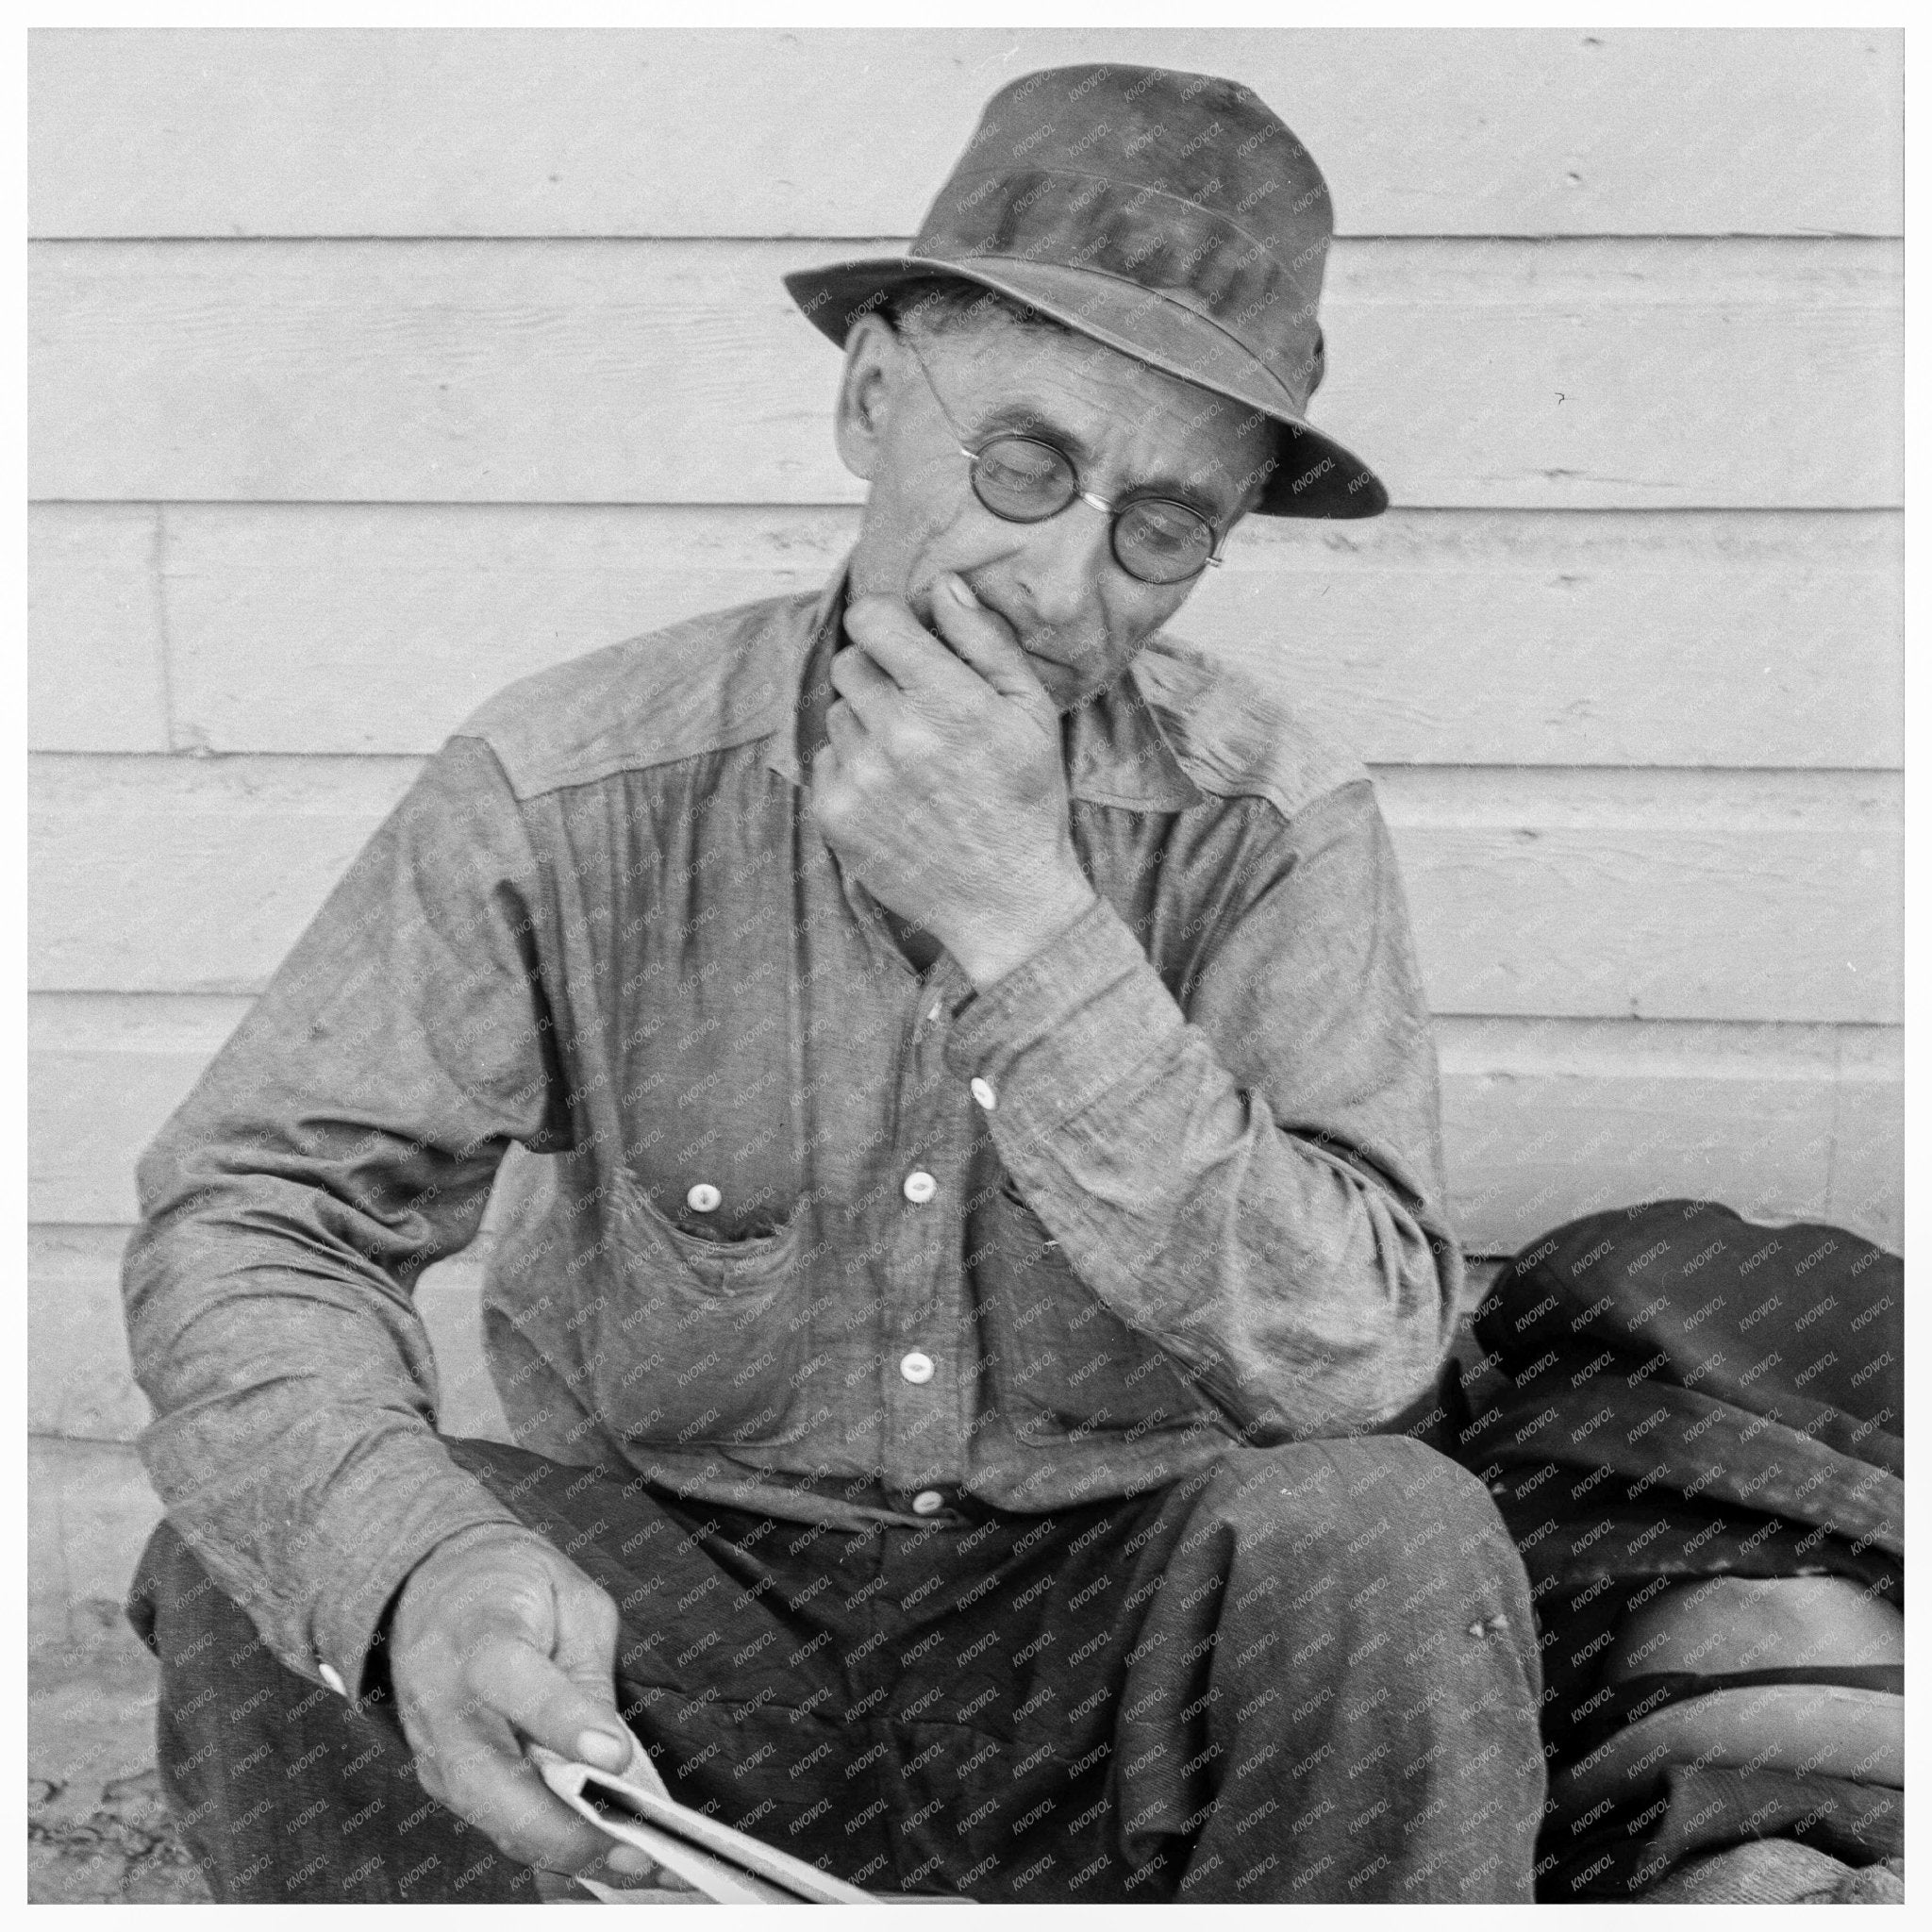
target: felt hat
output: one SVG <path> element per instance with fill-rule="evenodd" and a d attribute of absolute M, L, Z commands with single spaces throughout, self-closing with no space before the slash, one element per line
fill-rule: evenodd
<path fill-rule="evenodd" d="M 1388 507 L 1386 488 L 1359 458 L 1307 423 L 1306 405 L 1324 375 L 1324 350 L 1316 312 L 1334 220 L 1327 187 L 1308 151 L 1253 92 L 1226 79 L 1140 66 L 1085 65 L 1044 70 L 1014 80 L 991 98 L 974 136 L 904 256 L 852 260 L 787 275 L 785 285 L 815 325 L 839 345 L 858 317 L 908 284 L 943 275 L 979 283 L 1151 366 L 1261 412 L 1280 426 L 1276 458 L 1257 514 L 1341 518 L 1374 516 Z"/>
<path fill-rule="evenodd" d="M 1840 1778 L 1868 1784 L 1903 1786 L 1903 1618 L 1896 1607 L 1843 1576 L 1719 1577 L 1674 1586 L 1624 1620 L 1603 1674 L 1604 1696 L 1618 1695 L 1630 1719 L 1553 1780 L 1552 1794 L 1561 1811 L 1575 1812 L 1605 1799 L 1633 1799 L 1668 1766 L 1694 1763 Z"/>

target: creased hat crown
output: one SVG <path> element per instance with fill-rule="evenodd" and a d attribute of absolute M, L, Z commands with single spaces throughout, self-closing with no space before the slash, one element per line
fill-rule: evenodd
<path fill-rule="evenodd" d="M 964 256 L 1058 263 L 1115 276 L 1177 301 L 1229 333 L 1281 380 L 1294 408 L 1302 408 L 1321 378 L 1322 348 L 1316 315 L 1333 220 L 1327 186 L 1305 146 L 1251 92 L 1226 79 L 1144 68 L 1094 66 L 1028 75 L 994 95 L 963 158 L 928 210 L 915 251 L 938 245 Z"/>

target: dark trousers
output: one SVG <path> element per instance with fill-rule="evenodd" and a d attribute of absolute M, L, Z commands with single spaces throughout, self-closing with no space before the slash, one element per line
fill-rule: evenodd
<path fill-rule="evenodd" d="M 1408 1440 L 1372 1437 L 1230 1453 L 1195 1477 L 1141 1497 L 1026 1517 L 963 1506 L 925 1524 L 830 1530 L 671 1497 L 623 1477 L 565 1467 L 500 1444 L 452 1441 L 451 1452 L 614 1597 L 622 1610 L 617 1701 L 675 1795 L 876 1891 L 957 1891 L 986 1901 L 1527 1900 L 1543 1792 L 1534 1630 L 1522 1565 L 1487 1491 L 1472 1475 Z M 222 1901 L 491 1901 L 532 1898 L 532 1879 L 421 1791 L 394 1719 L 380 1703 L 361 1714 L 279 1665 L 165 1524 L 142 1560 L 129 1612 L 161 1662 L 158 1764 L 185 1838 Z"/>

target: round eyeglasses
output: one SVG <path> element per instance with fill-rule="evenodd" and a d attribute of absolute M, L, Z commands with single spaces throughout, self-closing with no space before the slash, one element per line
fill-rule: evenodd
<path fill-rule="evenodd" d="M 1217 532 L 1209 520 L 1188 505 L 1152 495 L 1112 502 L 1081 488 L 1073 459 L 1056 445 L 1039 438 L 1008 430 L 972 443 L 946 406 L 922 357 L 903 334 L 900 340 L 919 368 L 945 420 L 962 439 L 958 451 L 971 464 L 969 478 L 975 499 L 994 516 L 1011 523 L 1033 524 L 1057 516 L 1078 498 L 1109 517 L 1111 553 L 1121 568 L 1137 580 L 1167 587 L 1197 577 L 1208 565 L 1220 566 Z"/>

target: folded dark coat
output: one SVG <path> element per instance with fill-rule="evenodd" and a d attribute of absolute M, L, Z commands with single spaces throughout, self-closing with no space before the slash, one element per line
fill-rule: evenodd
<path fill-rule="evenodd" d="M 1847 1230 L 1816 1223 L 1761 1226 L 1711 1201 L 1670 1200 L 1593 1214 L 1557 1228 L 1517 1256 L 1498 1278 L 1473 1323 L 1484 1376 L 1471 1383 L 1478 1410 L 1453 1451 L 1488 1481 L 1529 1570 L 1543 1647 L 1545 1754 L 1558 1770 L 1599 1738 L 1617 1692 L 1600 1678 L 1619 1624 L 1675 1581 L 1725 1574 L 1750 1577 L 1844 1574 L 1893 1604 L 1903 1596 L 1903 1261 Z"/>

